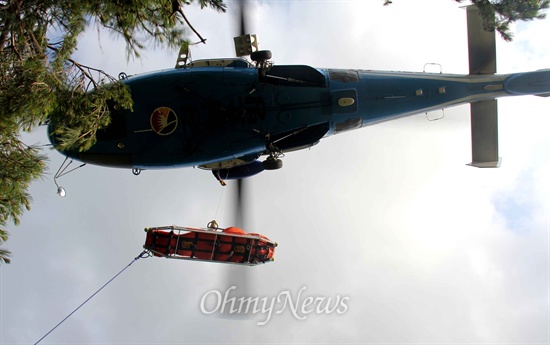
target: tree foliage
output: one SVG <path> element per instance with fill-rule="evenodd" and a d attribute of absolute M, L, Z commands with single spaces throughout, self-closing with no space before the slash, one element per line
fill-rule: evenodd
<path fill-rule="evenodd" d="M 20 217 L 24 210 L 30 210 L 30 196 L 27 190 L 31 181 L 40 177 L 45 167 L 45 157 L 39 154 L 39 150 L 34 147 L 27 146 L 15 137 L 6 137 L 2 136 L 0 150 L 0 160 L 2 163 L 0 166 L 0 189 L 2 192 L 0 196 L 0 223 L 3 227 L 6 222 L 11 219 L 16 224 L 20 222 Z M 9 264 L 9 251 L 0 248 L 0 263 L 4 262 Z M 0 245 L 8 239 L 8 232 L 4 229 L 0 227 Z"/>
<path fill-rule="evenodd" d="M 541 19 L 545 18 L 544 10 L 549 8 L 550 0 L 470 0 L 472 4 L 478 8 L 482 17 L 484 30 L 489 31 L 496 30 L 506 42 L 512 41 L 513 35 L 510 30 L 510 24 L 520 20 L 526 20 Z M 392 4 L 392 0 L 384 0 L 384 6 Z M 464 2 L 464 0 L 453 0 L 460 3 Z"/>
<path fill-rule="evenodd" d="M 79 63 L 71 58 L 76 48 L 80 35 L 91 26 L 103 27 L 122 37 L 126 44 L 128 57 L 139 57 L 141 50 L 150 45 L 175 48 L 187 43 L 186 28 L 190 28 L 198 35 L 185 16 L 184 7 L 196 3 L 203 8 L 208 7 L 224 12 L 226 7 L 222 0 L 89 0 L 85 1 L 65 0 L 0 0 L 0 246 L 8 239 L 6 224 L 11 221 L 17 224 L 23 211 L 30 208 L 29 183 L 43 174 L 46 167 L 45 158 L 37 147 L 30 147 L 21 142 L 19 135 L 21 131 L 31 131 L 39 125 L 51 121 L 56 123 L 56 138 L 59 142 L 59 149 L 70 149 L 86 150 L 95 143 L 96 132 L 109 124 L 110 118 L 106 100 L 112 100 L 116 106 L 131 110 L 132 102 L 129 92 L 124 85 L 103 71 Z M 9 263 L 9 251 L 0 248 L 0 263 Z"/>

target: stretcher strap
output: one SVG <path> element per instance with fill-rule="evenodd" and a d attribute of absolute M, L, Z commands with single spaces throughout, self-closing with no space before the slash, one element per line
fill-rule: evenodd
<path fill-rule="evenodd" d="M 176 248 L 175 247 L 173 252 L 170 251 L 170 247 L 172 243 L 172 240 L 174 236 L 174 232 L 172 231 L 170 231 L 170 235 L 167 245 L 167 250 L 168 254 L 174 254 L 176 252 Z"/>
<path fill-rule="evenodd" d="M 195 231 L 193 237 L 189 238 L 180 238 L 178 248 L 176 248 L 176 254 L 179 250 L 190 251 L 191 253 L 191 258 L 195 257 L 197 253 L 212 253 L 212 249 L 199 249 L 198 246 L 201 242 L 214 246 L 214 254 L 218 253 L 218 248 L 216 248 L 216 239 L 211 239 L 199 238 L 200 234 Z M 193 244 L 189 248 L 185 246 L 187 242 L 188 243 L 190 242 Z"/>
<path fill-rule="evenodd" d="M 267 253 L 269 253 L 269 248 L 273 245 L 268 244 L 266 245 L 260 246 L 256 246 L 256 251 L 255 251 L 253 259 L 261 261 L 264 264 L 267 258 Z M 266 254 L 259 254 L 261 250 L 265 250 L 266 252 Z"/>
<path fill-rule="evenodd" d="M 159 239 L 163 237 L 163 235 L 168 235 L 167 233 L 163 232 L 154 231 L 153 233 L 152 240 L 152 248 L 157 251 L 158 251 L 157 243 L 157 239 Z M 166 252 L 165 255 L 169 255 L 170 253 L 170 249 L 171 241 L 173 237 L 173 232 L 172 230 L 169 234 L 170 236 L 165 246 L 166 248 L 165 247 Z"/>
<path fill-rule="evenodd" d="M 247 260 L 252 244 L 253 240 L 245 238 L 246 242 L 245 243 L 237 242 L 237 238 L 238 239 L 242 237 L 236 237 L 225 234 L 219 236 L 222 238 L 218 240 L 214 245 L 216 246 L 215 250 L 215 254 L 228 255 L 228 257 L 226 261 L 230 261 L 231 258 L 237 256 L 242 256 L 242 260 L 239 261 L 243 263 Z M 230 246 L 228 250 L 222 250 L 220 246 L 224 244 L 229 244 Z M 243 247 L 245 251 L 237 251 L 238 247 Z M 232 239 L 228 240 L 225 238 L 229 237 Z"/>
<path fill-rule="evenodd" d="M 198 249 L 197 247 L 198 233 L 194 232 L 194 238 L 192 239 L 192 243 L 193 243 L 191 251 L 191 256 L 189 257 L 193 258 L 195 255 L 196 250 Z"/>
<path fill-rule="evenodd" d="M 247 262 L 247 261 L 250 262 L 250 255 L 252 248 L 254 244 L 254 240 L 248 239 L 247 239 L 245 247 L 245 252 L 244 250 L 243 256 L 242 263 Z"/>

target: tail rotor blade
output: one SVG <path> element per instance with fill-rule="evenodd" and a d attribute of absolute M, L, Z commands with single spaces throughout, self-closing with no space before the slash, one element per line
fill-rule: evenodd
<path fill-rule="evenodd" d="M 499 168 L 501 160 L 499 156 L 498 143 L 498 122 L 497 99 L 492 100 L 488 100 L 476 102 L 470 104 L 471 112 L 471 129 L 472 151 L 472 161 L 469 165 L 482 168 Z"/>
<path fill-rule="evenodd" d="M 500 160 L 498 148 L 498 128 L 497 99 L 475 102 L 470 104 L 471 112 L 472 161 L 471 166 L 487 168 L 495 168 L 500 166 Z M 474 5 L 470 5 L 467 8 L 468 45 L 469 59 L 469 71 L 470 75 L 492 75 L 496 73 L 496 53 L 495 34 L 494 30 L 490 32 L 483 30 L 483 21 L 478 8 Z"/>
<path fill-rule="evenodd" d="M 495 34 L 494 30 L 490 32 L 483 30 L 483 25 L 481 16 L 478 9 L 474 4 L 467 7 L 468 44 L 469 60 L 469 74 L 492 74 L 496 73 L 496 51 Z"/>

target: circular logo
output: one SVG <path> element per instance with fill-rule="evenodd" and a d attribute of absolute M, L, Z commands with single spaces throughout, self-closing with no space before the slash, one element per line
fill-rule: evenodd
<path fill-rule="evenodd" d="M 182 248 L 185 249 L 189 249 L 193 247 L 193 243 L 191 243 L 193 242 L 183 241 L 181 245 Z"/>
<path fill-rule="evenodd" d="M 245 251 L 245 247 L 241 245 L 238 245 L 234 247 L 234 251 L 237 253 L 244 253 Z"/>
<path fill-rule="evenodd" d="M 173 110 L 167 107 L 159 107 L 152 112 L 150 120 L 151 126 L 154 132 L 160 135 L 168 135 L 174 132 L 178 124 L 178 120 L 177 116 Z"/>

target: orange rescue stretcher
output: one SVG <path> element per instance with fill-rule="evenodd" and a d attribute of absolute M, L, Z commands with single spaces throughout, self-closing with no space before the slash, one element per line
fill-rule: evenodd
<path fill-rule="evenodd" d="M 145 228 L 147 234 L 145 243 L 143 247 L 155 256 L 176 259 L 203 261 L 236 264 L 252 266 L 263 263 L 274 261 L 273 256 L 277 243 L 260 234 L 246 232 L 239 228 L 233 227 L 222 229 L 216 227 L 210 228 L 191 228 L 172 225 L 168 226 Z"/>

